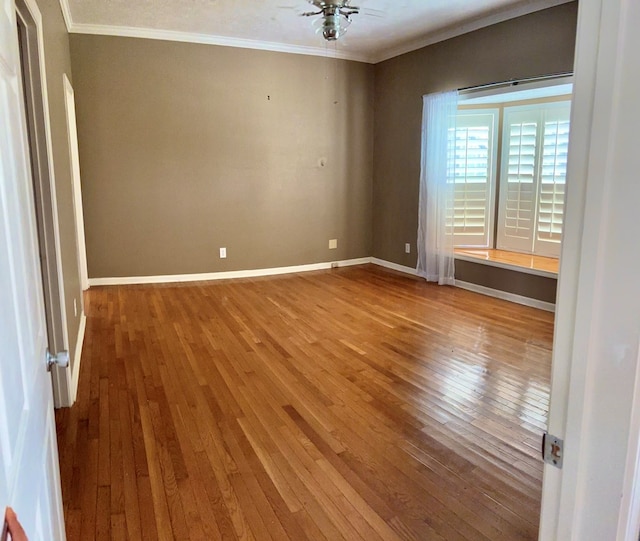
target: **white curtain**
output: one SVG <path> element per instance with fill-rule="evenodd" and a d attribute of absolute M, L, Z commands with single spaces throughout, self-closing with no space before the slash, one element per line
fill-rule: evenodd
<path fill-rule="evenodd" d="M 419 206 L 418 251 L 417 273 L 427 280 L 437 282 L 441 285 L 453 285 L 455 281 L 454 274 L 453 210 L 454 187 L 453 178 L 455 143 L 455 125 L 458 96 L 457 90 L 423 96 L 423 103 L 421 170 Z"/>

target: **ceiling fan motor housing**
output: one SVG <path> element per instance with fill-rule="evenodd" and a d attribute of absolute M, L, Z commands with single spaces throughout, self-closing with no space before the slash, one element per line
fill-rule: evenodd
<path fill-rule="evenodd" d="M 324 10 L 323 17 L 323 36 L 326 40 L 331 41 L 337 40 L 344 32 L 346 28 L 341 23 L 341 17 L 338 8 L 333 7 L 329 7 Z"/>
<path fill-rule="evenodd" d="M 349 16 L 358 13 L 359 8 L 349 5 L 349 0 L 338 0 L 334 1 L 316 0 L 309 0 L 310 3 L 317 7 L 320 11 L 317 15 L 322 15 L 317 31 L 321 31 L 324 38 L 329 41 L 334 41 L 344 34 L 351 21 Z M 312 12 L 304 15 L 314 15 Z"/>

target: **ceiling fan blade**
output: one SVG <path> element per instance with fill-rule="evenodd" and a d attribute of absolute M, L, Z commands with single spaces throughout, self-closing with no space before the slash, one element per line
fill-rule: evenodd
<path fill-rule="evenodd" d="M 376 9 L 368 8 L 365 7 L 360 10 L 360 14 L 361 13 L 368 16 L 381 18 L 385 18 L 386 16 L 387 15 L 385 11 Z"/>
<path fill-rule="evenodd" d="M 284 5 L 280 5 L 276 7 L 282 10 L 286 10 L 290 12 L 294 12 L 294 15 L 307 17 L 312 16 L 319 15 L 323 13 L 322 11 L 305 11 L 299 6 Z"/>
<path fill-rule="evenodd" d="M 277 9 L 281 10 L 285 10 L 295 12 L 296 15 L 300 15 L 303 11 L 300 6 L 284 5 L 279 5 L 278 4 Z"/>

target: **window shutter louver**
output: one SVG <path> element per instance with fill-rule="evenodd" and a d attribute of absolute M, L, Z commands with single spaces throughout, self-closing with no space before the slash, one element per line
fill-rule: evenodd
<path fill-rule="evenodd" d="M 549 103 L 505 108 L 503 135 L 502 166 L 497 247 L 501 249 L 527 252 L 558 257 L 563 223 L 570 106 L 568 102 Z"/>
<path fill-rule="evenodd" d="M 565 121 L 549 121 L 545 122 L 542 168 L 540 179 L 539 204 L 537 230 L 537 239 L 542 240 L 561 242 L 564 210 L 567 157 L 569 133 L 569 120 Z"/>
<path fill-rule="evenodd" d="M 535 163 L 537 136 L 537 122 L 522 122 L 509 125 L 507 189 L 503 197 L 506 197 L 506 208 L 504 220 L 505 236 L 526 239 L 531 239 L 531 226 L 533 222 L 535 195 L 534 191 Z"/>
<path fill-rule="evenodd" d="M 494 141 L 498 115 L 498 110 L 489 110 L 481 111 L 476 110 L 468 112 L 461 110 L 458 114 L 455 138 L 454 185 L 454 206 L 452 216 L 452 224 L 456 246 L 467 246 L 488 247 L 491 241 L 493 196 L 494 190 L 496 152 Z"/>

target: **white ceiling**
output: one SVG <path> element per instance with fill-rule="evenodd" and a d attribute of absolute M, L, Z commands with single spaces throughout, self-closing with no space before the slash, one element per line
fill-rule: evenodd
<path fill-rule="evenodd" d="M 353 16 L 353 21 L 346 34 L 336 42 L 330 43 L 314 33 L 312 18 L 301 17 L 299 13 L 314 8 L 305 0 L 60 0 L 70 32 L 133 36 L 217 44 L 306 54 L 329 55 L 374 63 L 444 39 L 538 10 L 568 2 L 569 0 L 352 0 L 351 4 L 361 7 L 363 12 Z"/>

